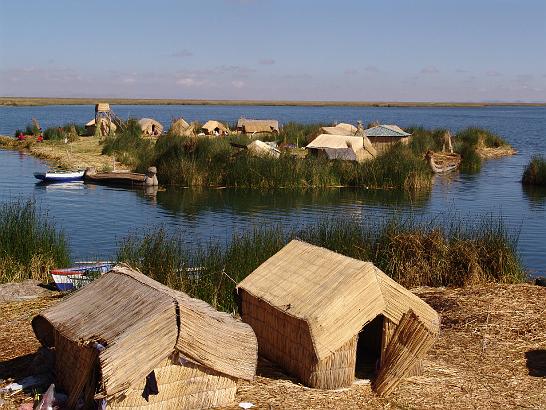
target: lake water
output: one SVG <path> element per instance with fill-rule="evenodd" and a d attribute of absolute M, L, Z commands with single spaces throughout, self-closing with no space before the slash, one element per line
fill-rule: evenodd
<path fill-rule="evenodd" d="M 546 107 L 424 108 L 324 107 L 200 106 L 113 106 L 114 111 L 121 117 L 153 117 L 167 126 L 173 118 L 183 116 L 187 121 L 215 119 L 232 123 L 242 115 L 248 118 L 274 118 L 284 123 L 291 121 L 308 123 L 341 121 L 354 123 L 358 120 L 397 124 L 401 126 L 418 125 L 449 128 L 454 131 L 469 126 L 481 126 L 500 134 L 519 151 L 517 156 L 487 161 L 478 175 L 455 174 L 445 177 L 436 178 L 432 192 L 411 199 L 405 193 L 346 189 L 331 189 L 302 192 L 286 191 L 264 192 L 231 189 L 217 190 L 169 189 L 150 196 L 140 190 L 129 190 L 79 184 L 64 186 L 42 186 L 36 184 L 32 173 L 48 168 L 43 162 L 21 153 L 0 150 L 0 201 L 21 197 L 34 197 L 42 207 L 67 233 L 76 260 L 100 257 L 111 257 L 119 241 L 130 232 L 156 225 L 163 225 L 169 230 L 182 232 L 194 242 L 205 242 L 211 239 L 226 242 L 234 232 L 265 225 L 300 226 L 324 217 L 349 216 L 362 220 L 380 218 L 390 214 L 412 212 L 418 215 L 440 216 L 446 213 L 464 218 L 490 214 L 503 216 L 508 226 L 519 234 L 519 249 L 525 265 L 532 275 L 546 272 L 546 189 L 523 189 L 520 180 L 524 167 L 533 154 L 546 154 Z M 34 116 L 44 128 L 71 122 L 85 123 L 94 116 L 93 106 L 48 106 L 44 107 L 0 107 L 0 134 L 11 135 L 16 128 L 23 128 Z"/>

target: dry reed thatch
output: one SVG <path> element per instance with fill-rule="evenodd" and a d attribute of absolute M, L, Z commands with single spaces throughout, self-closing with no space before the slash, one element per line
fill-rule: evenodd
<path fill-rule="evenodd" d="M 143 135 L 148 136 L 158 136 L 162 134 L 163 130 L 163 125 L 157 121 L 153 119 L 149 118 L 143 118 L 138 121 L 138 122 L 141 128 Z"/>
<path fill-rule="evenodd" d="M 412 370 L 425 355 L 432 346 L 438 336 L 438 332 L 433 333 L 424 325 L 413 311 L 410 310 L 404 314 L 387 346 L 382 362 L 381 368 L 377 377 L 374 381 L 374 390 L 381 395 L 388 395 L 396 388 L 403 378 L 409 376 Z"/>
<path fill-rule="evenodd" d="M 268 361 L 260 359 L 257 376 L 253 381 L 239 381 L 234 404 L 223 408 L 231 410 L 241 410 L 237 403 L 247 401 L 254 403 L 256 407 L 274 410 L 287 409 L 313 409 L 444 408 L 479 409 L 502 408 L 543 408 L 546 401 L 546 318 L 544 312 L 545 288 L 528 285 L 489 284 L 462 288 L 420 288 L 413 291 L 442 314 L 442 331 L 438 340 L 423 361 L 422 376 L 408 378 L 405 383 L 400 384 L 390 396 L 383 397 L 373 394 L 369 384 L 356 384 L 347 389 L 333 390 L 310 389 L 302 385 Z M 59 297 L 6 303 L 0 303 L 0 388 L 13 379 L 17 380 L 35 373 L 35 366 L 30 365 L 37 358 L 35 352 L 40 345 L 32 331 L 30 320 L 39 311 L 60 301 Z M 35 391 L 26 391 L 14 395 L 0 394 L 5 403 L 2 409 L 16 410 L 21 403 L 32 403 Z"/>
<path fill-rule="evenodd" d="M 220 135 L 225 135 L 229 134 L 230 131 L 228 127 L 227 127 L 222 123 L 218 121 L 213 120 L 209 120 L 201 127 L 205 132 L 208 135 L 212 135 L 216 132 Z"/>
<path fill-rule="evenodd" d="M 168 288 L 128 267 L 120 265 L 54 307 L 43 312 L 33 320 L 33 328 L 39 340 L 47 347 L 55 346 L 57 353 L 57 374 L 64 374 L 56 382 L 69 394 L 69 401 L 74 404 L 83 393 L 86 403 L 93 399 L 98 381 L 100 386 L 98 397 L 119 401 L 129 389 L 142 382 L 144 378 L 174 352 L 179 352 L 210 374 L 220 373 L 225 378 L 239 378 L 252 379 L 255 373 L 257 350 L 256 339 L 250 327 L 225 313 L 218 312 L 204 302 Z M 208 382 L 199 387 L 203 400 L 207 401 L 214 384 Z M 100 381 L 93 379 L 98 365 L 101 376 Z M 160 397 L 169 397 L 160 390 Z"/>
<path fill-rule="evenodd" d="M 311 149 L 331 148 L 336 149 L 342 149 L 350 147 L 356 152 L 363 149 L 363 138 L 355 136 L 339 135 L 321 134 L 318 136 L 305 147 Z"/>
<path fill-rule="evenodd" d="M 439 327 L 439 316 L 429 305 L 395 282 L 369 262 L 360 261 L 294 239 L 276 254 L 265 262 L 238 285 L 241 299 L 241 313 L 243 320 L 251 325 L 255 332 L 259 342 L 260 353 L 297 376 L 308 386 L 322 388 L 336 388 L 350 385 L 354 379 L 356 347 L 356 341 L 361 330 L 375 318 L 381 315 L 397 325 L 406 311 L 411 308 L 431 332 L 437 332 Z"/>
<path fill-rule="evenodd" d="M 237 123 L 237 130 L 241 132 L 249 134 L 258 133 L 279 133 L 279 124 L 277 120 L 259 120 L 240 118 Z"/>
<path fill-rule="evenodd" d="M 195 131 L 192 125 L 188 124 L 183 118 L 178 118 L 171 123 L 171 126 L 169 132 L 172 134 L 180 136 L 190 136 L 194 135 Z"/>

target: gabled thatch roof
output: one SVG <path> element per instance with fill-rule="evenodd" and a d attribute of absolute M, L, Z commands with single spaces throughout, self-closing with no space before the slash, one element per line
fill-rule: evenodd
<path fill-rule="evenodd" d="M 363 148 L 363 138 L 354 136 L 345 136 L 325 134 L 321 134 L 312 141 L 307 146 L 307 148 L 315 148 L 319 149 L 324 148 L 343 149 L 346 148 L 351 147 L 355 152 Z"/>
<path fill-rule="evenodd" d="M 175 135 L 184 136 L 191 136 L 194 134 L 194 130 L 193 126 L 189 124 L 182 118 L 178 118 L 178 119 L 172 121 L 170 129 L 170 133 Z"/>
<path fill-rule="evenodd" d="M 56 305 L 44 311 L 33 320 L 33 328 L 39 340 L 46 346 L 54 346 L 57 332 L 73 344 L 94 346 L 95 341 L 106 347 L 99 354 L 104 394 L 108 396 L 116 394 L 142 379 L 161 362 L 176 351 L 199 364 L 232 377 L 250 379 L 254 376 L 257 357 L 257 348 L 255 335 L 249 326 L 236 320 L 226 313 L 219 312 L 203 301 L 191 298 L 182 292 L 175 291 L 124 265 L 120 265 Z"/>
<path fill-rule="evenodd" d="M 372 127 L 364 130 L 364 135 L 368 137 L 396 137 L 398 138 L 407 137 L 411 135 L 403 130 L 399 127 L 395 125 L 377 125 L 379 126 Z"/>
<path fill-rule="evenodd" d="M 309 327 L 314 349 L 318 360 L 322 360 L 341 347 L 359 332 L 363 326 L 380 314 L 397 324 L 408 310 L 412 309 L 428 328 L 437 333 L 439 326 L 439 316 L 429 305 L 383 273 L 371 263 L 350 258 L 320 247 L 294 240 L 261 265 L 238 285 L 238 289 L 242 289 L 257 298 L 289 315 L 305 321 Z"/>
<path fill-rule="evenodd" d="M 353 126 L 353 125 L 345 123 L 340 123 L 334 126 L 329 126 L 321 127 L 321 132 L 325 134 L 337 135 L 341 135 L 345 136 L 347 135 L 352 136 L 350 135 L 355 135 L 357 131 L 357 127 Z"/>
<path fill-rule="evenodd" d="M 237 123 L 237 128 L 241 130 L 246 133 L 259 133 L 263 132 L 266 133 L 275 132 L 279 132 L 279 124 L 277 120 L 256 120 L 252 119 L 240 118 Z"/>
<path fill-rule="evenodd" d="M 214 130 L 218 129 L 220 133 L 229 133 L 229 129 L 222 123 L 218 121 L 212 120 L 208 120 L 201 128 L 203 129 L 210 133 L 214 132 Z"/>

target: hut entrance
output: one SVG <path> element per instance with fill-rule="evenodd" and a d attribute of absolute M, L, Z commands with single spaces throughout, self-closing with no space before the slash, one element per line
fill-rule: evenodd
<path fill-rule="evenodd" d="M 379 315 L 370 322 L 359 332 L 356 353 L 355 377 L 361 379 L 369 379 L 373 377 L 378 369 L 381 356 L 381 350 L 384 315 Z"/>

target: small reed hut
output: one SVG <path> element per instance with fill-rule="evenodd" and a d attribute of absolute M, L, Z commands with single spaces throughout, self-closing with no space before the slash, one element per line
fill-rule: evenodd
<path fill-rule="evenodd" d="M 356 377 L 372 377 L 377 374 L 377 391 L 382 394 L 390 392 L 400 381 L 414 370 L 437 337 L 439 330 L 439 314 L 425 302 L 390 278 L 371 263 L 353 259 L 294 239 L 237 285 L 242 320 L 251 325 L 257 336 L 260 355 L 276 363 L 310 387 L 325 389 L 333 389 L 350 386 Z"/>
<path fill-rule="evenodd" d="M 306 146 L 311 155 L 320 156 L 324 156 L 329 159 L 337 159 L 357 161 L 361 162 L 376 157 L 376 152 L 369 141 L 365 137 L 344 135 L 324 134 L 320 134 Z"/>
<path fill-rule="evenodd" d="M 252 119 L 240 118 L 237 123 L 237 132 L 240 133 L 250 134 L 269 133 L 279 133 L 279 124 L 277 120 L 258 120 Z"/>
<path fill-rule="evenodd" d="M 206 409 L 230 404 L 234 400 L 237 379 L 254 379 L 257 360 L 256 338 L 250 326 L 214 309 L 203 301 L 191 298 L 182 292 L 175 291 L 124 265 L 118 265 L 114 269 L 54 306 L 44 311 L 33 319 L 32 324 L 36 336 L 44 346 L 55 349 L 55 386 L 64 390 L 68 396 L 68 408 L 74 408 L 77 402 L 83 402 L 86 408 L 97 408 L 150 409 Z"/>
<path fill-rule="evenodd" d="M 227 127 L 222 123 L 218 121 L 212 120 L 208 120 L 201 128 L 202 130 L 205 135 L 216 136 L 224 136 L 229 134 L 229 128 Z"/>
<path fill-rule="evenodd" d="M 171 126 L 169 131 L 172 135 L 185 136 L 194 136 L 195 132 L 193 124 L 188 124 L 183 118 L 179 118 L 172 121 Z"/>
<path fill-rule="evenodd" d="M 363 130 L 364 136 L 368 138 L 376 150 L 381 153 L 388 149 L 392 145 L 398 142 L 405 144 L 409 143 L 411 134 L 406 132 L 396 125 L 379 125 Z"/>
<path fill-rule="evenodd" d="M 97 130 L 97 120 L 94 118 L 85 124 L 86 135 L 92 136 L 96 135 L 100 136 L 104 136 L 109 135 L 115 133 L 117 127 L 115 123 L 109 118 L 99 117 L 98 122 L 99 126 Z"/>
<path fill-rule="evenodd" d="M 143 118 L 138 121 L 141 128 L 143 135 L 148 136 L 155 136 L 157 137 L 161 135 L 163 131 L 163 125 L 157 121 L 153 119 L 149 118 Z"/>

